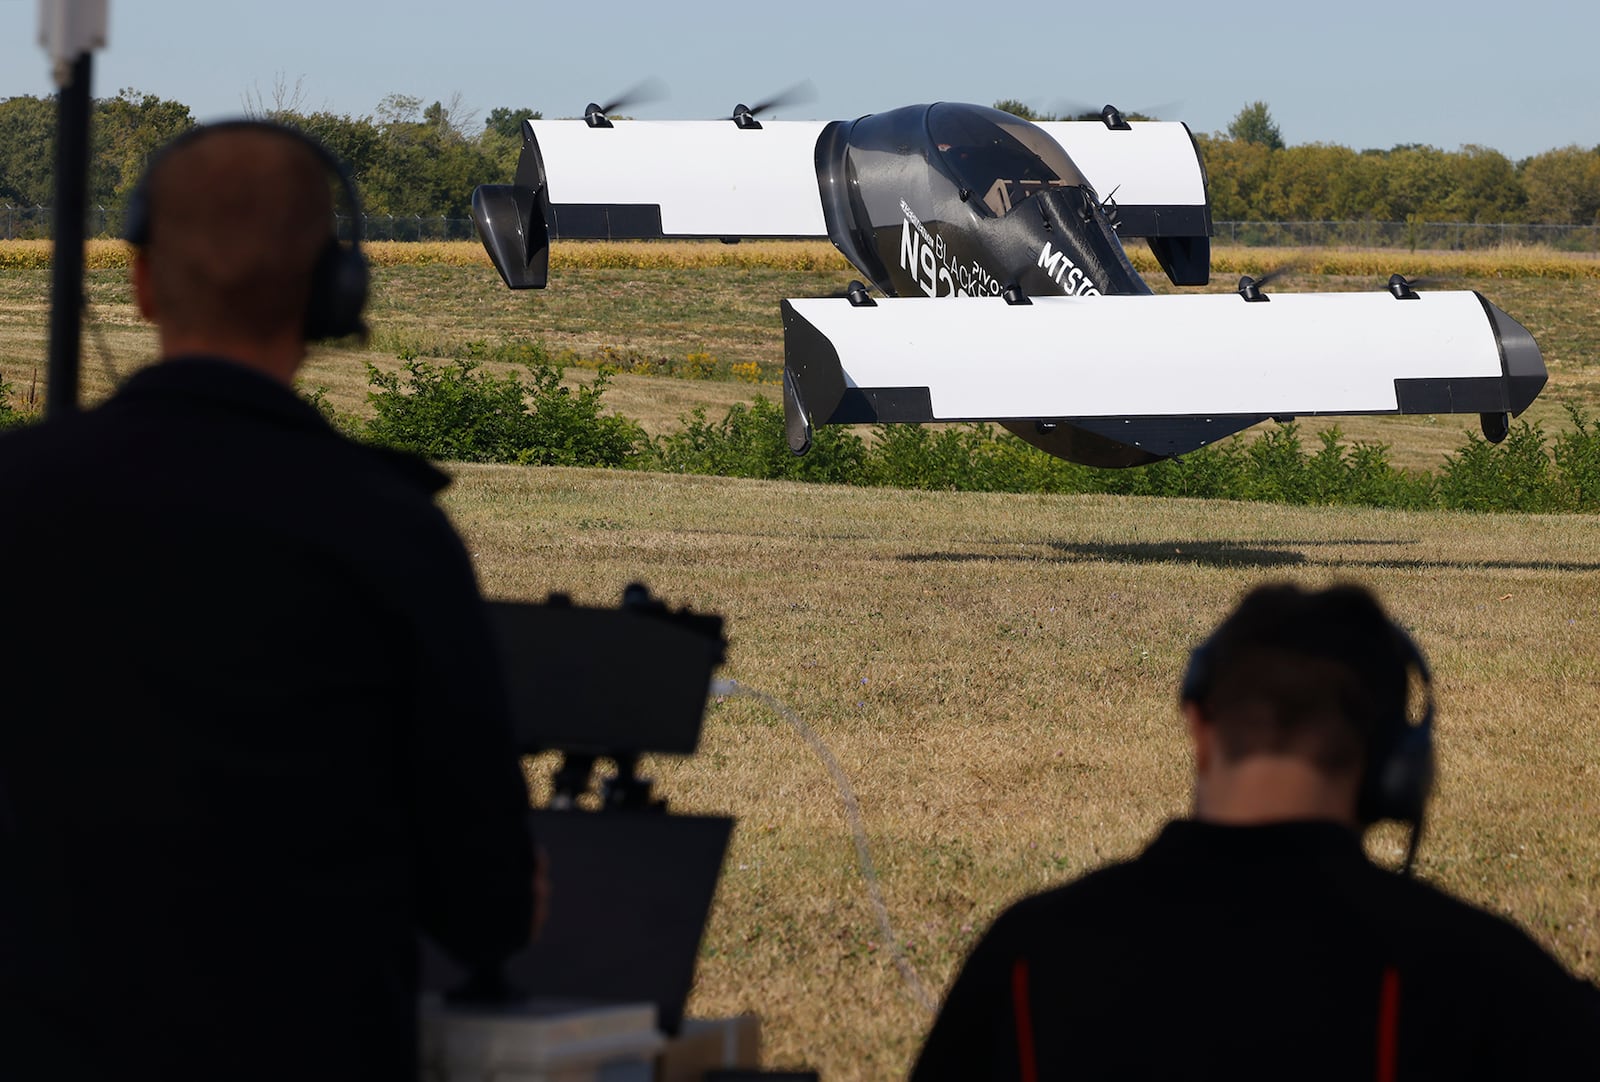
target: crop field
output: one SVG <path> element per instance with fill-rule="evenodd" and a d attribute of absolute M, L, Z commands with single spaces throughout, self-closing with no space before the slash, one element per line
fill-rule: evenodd
<path fill-rule="evenodd" d="M 971 943 L 1009 900 L 1134 852 L 1189 800 L 1187 751 L 1173 699 L 1187 651 L 1246 589 L 1265 581 L 1359 581 L 1376 589 L 1429 655 L 1436 677 L 1441 778 L 1417 873 L 1485 907 L 1512 916 L 1579 973 L 1600 979 L 1600 528 L 1593 516 L 1468 515 L 1103 497 L 922 493 L 600 470 L 457 465 L 445 499 L 491 596 L 535 600 L 559 589 L 583 604 L 614 605 L 626 584 L 639 579 L 670 603 L 726 616 L 731 649 L 722 675 L 783 702 L 824 741 L 851 782 L 894 938 L 885 937 L 860 868 L 845 805 L 827 767 L 779 712 L 749 697 L 712 702 L 699 755 L 647 764 L 675 809 L 732 813 L 739 822 L 705 942 L 691 1012 L 762 1015 L 768 1065 L 813 1065 L 830 1081 L 903 1076 L 929 1018 L 916 987 L 937 999 Z M 777 298 L 837 292 L 853 275 L 825 246 L 672 246 L 556 249 L 549 291 L 510 294 L 470 246 L 439 246 L 420 264 L 377 249 L 371 343 L 317 350 L 304 378 L 340 410 L 365 410 L 366 361 L 392 372 L 405 357 L 484 355 L 525 340 L 575 360 L 680 358 L 696 352 L 775 375 L 782 355 Z M 1553 377 L 1534 416 L 1559 429 L 1562 401 L 1600 408 L 1599 263 L 1544 253 L 1442 254 L 1219 252 L 1213 290 L 1296 258 L 1282 289 L 1368 288 L 1395 270 L 1481 291 L 1533 330 Z M 91 274 L 84 366 L 85 397 L 96 398 L 154 354 L 154 335 L 137 322 L 116 249 L 106 249 Z M 0 245 L 0 375 L 21 404 L 43 370 L 48 271 Z M 697 405 L 712 415 L 775 386 L 621 373 L 604 400 L 659 433 Z M 1397 463 L 1432 468 L 1460 443 L 1465 418 L 1346 419 L 1345 431 L 1393 444 Z M 1378 860 L 1397 862 L 1401 837 L 1381 830 L 1370 841 Z"/>
<path fill-rule="evenodd" d="M 557 244 L 552 251 L 550 289 L 517 293 L 504 289 L 477 243 L 374 244 L 373 336 L 367 348 L 328 347 L 314 352 L 302 382 L 324 389 L 332 406 L 359 413 L 366 409 L 366 361 L 392 371 L 402 358 L 486 354 L 534 342 L 556 357 L 591 366 L 569 368 L 571 378 L 587 380 L 598 362 L 621 369 L 605 395 L 608 405 L 656 434 L 673 428 L 697 404 L 713 417 L 758 393 L 777 399 L 783 347 L 777 300 L 840 293 L 855 273 L 828 244 L 819 242 L 662 242 Z M 1273 284 L 1274 291 L 1373 289 L 1395 271 L 1428 278 L 1433 288 L 1477 289 L 1529 327 L 1544 351 L 1552 382 L 1527 415 L 1552 431 L 1565 425 L 1562 404 L 1600 405 L 1600 258 L 1533 249 L 1492 252 L 1407 252 L 1232 248 L 1214 252 L 1212 291 L 1228 291 L 1240 274 L 1292 267 Z M 83 378 L 86 398 L 95 399 L 153 354 L 153 335 L 137 318 L 126 283 L 126 245 L 100 240 L 91 244 Z M 49 250 L 47 242 L 0 242 L 0 374 L 21 398 L 43 381 Z M 1396 466 L 1433 470 L 1461 444 L 1468 417 L 1303 418 L 1306 436 L 1336 424 L 1350 438 L 1387 443 Z M 682 381 L 634 374 L 692 354 L 709 356 L 724 370 L 753 363 L 768 386 L 713 380 Z M 1156 289 L 1167 289 L 1146 249 L 1134 245 L 1129 254 Z"/>

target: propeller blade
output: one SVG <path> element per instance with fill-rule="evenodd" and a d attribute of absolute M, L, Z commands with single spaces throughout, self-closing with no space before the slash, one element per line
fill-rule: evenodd
<path fill-rule="evenodd" d="M 1299 262 L 1291 261 L 1273 266 L 1254 279 L 1258 286 L 1263 286 L 1299 270 Z"/>
<path fill-rule="evenodd" d="M 1182 108 L 1182 102 L 1177 101 L 1164 103 L 1148 107 L 1125 110 L 1108 103 L 1094 105 L 1073 99 L 1056 99 L 1047 114 L 1061 120 L 1103 121 L 1106 108 L 1116 108 L 1116 112 L 1125 120 L 1138 121 L 1159 121 L 1176 114 Z M 1045 111 L 1041 111 L 1041 116 L 1047 115 Z"/>
<path fill-rule="evenodd" d="M 665 98 L 667 92 L 665 83 L 657 77 L 650 77 L 639 82 L 621 92 L 616 100 L 606 103 L 598 108 L 601 113 L 607 115 L 636 105 L 649 103 Z"/>
<path fill-rule="evenodd" d="M 1393 274 L 1388 281 L 1388 288 L 1392 289 L 1397 282 L 1405 287 L 1413 289 L 1424 288 L 1433 288 L 1445 284 L 1445 279 L 1434 276 L 1408 277 L 1402 274 Z"/>
<path fill-rule="evenodd" d="M 1261 291 L 1263 287 L 1297 269 L 1297 264 L 1290 262 L 1270 269 L 1258 277 L 1247 275 L 1241 277 L 1236 291 L 1248 301 L 1266 300 Z"/>
<path fill-rule="evenodd" d="M 805 79 L 779 92 L 769 99 L 758 103 L 750 108 L 751 115 L 758 115 L 778 106 L 813 101 L 817 95 L 814 83 L 809 79 Z"/>

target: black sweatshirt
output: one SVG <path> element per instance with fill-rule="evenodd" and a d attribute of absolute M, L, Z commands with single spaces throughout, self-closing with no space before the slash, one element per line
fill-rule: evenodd
<path fill-rule="evenodd" d="M 1600 1079 L 1600 991 L 1574 978 L 1516 927 L 1421 883 L 1378 868 L 1367 860 L 1355 833 L 1336 824 L 1309 821 L 1237 828 L 1183 820 L 1169 824 L 1141 856 L 1018 903 L 1000 917 L 967 959 L 929 1035 L 913 1074 L 915 1082 L 943 1080 L 1169 1079 L 1420 1080 Z"/>
<path fill-rule="evenodd" d="M 524 819 L 528 798 L 510 742 L 504 687 L 468 556 L 432 496 L 446 478 L 422 462 L 385 455 L 342 438 L 291 390 L 240 366 L 198 357 L 146 368 L 100 409 L 0 437 L 0 665 L 0 1079 L 415 1079 L 415 936 L 421 928 L 469 963 L 498 959 L 525 941 L 531 924 L 531 856 Z"/>

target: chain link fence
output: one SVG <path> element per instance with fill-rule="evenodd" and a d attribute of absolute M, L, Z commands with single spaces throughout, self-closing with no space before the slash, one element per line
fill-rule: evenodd
<path fill-rule="evenodd" d="M 1214 222 L 1213 244 L 1255 247 L 1308 247 L 1428 250 L 1471 250 L 1518 246 L 1539 246 L 1574 252 L 1600 252 L 1600 226 L 1511 223 L 1462 223 L 1407 221 L 1393 222 L 1365 221 L 1357 222 L 1313 221 L 1305 222 Z"/>
<path fill-rule="evenodd" d="M 412 215 L 365 215 L 363 219 L 363 235 L 367 240 L 406 241 L 477 240 L 476 227 L 470 218 Z M 0 203 L 0 239 L 48 239 L 53 233 L 53 209 L 45 206 L 19 206 Z M 86 226 L 87 236 L 102 238 L 120 237 L 123 225 L 123 213 L 120 208 L 97 206 L 88 209 Z M 337 227 L 341 236 L 349 237 L 350 225 L 347 216 L 338 216 Z"/>
<path fill-rule="evenodd" d="M 1215 221 L 1213 244 L 1254 247 L 1308 247 L 1449 250 L 1489 249 L 1510 246 L 1542 246 L 1564 251 L 1600 253 L 1600 225 L 1555 225 L 1512 223 L 1384 222 L 1370 221 L 1241 222 Z M 365 239 L 388 241 L 431 241 L 476 240 L 476 229 L 472 219 L 416 215 L 368 215 L 363 218 Z M 54 218 L 50 207 L 16 206 L 0 203 L 0 239 L 49 238 Z M 96 206 L 88 210 L 87 234 L 98 237 L 117 237 L 122 229 L 121 209 Z M 349 236 L 349 220 L 339 217 L 340 235 Z"/>

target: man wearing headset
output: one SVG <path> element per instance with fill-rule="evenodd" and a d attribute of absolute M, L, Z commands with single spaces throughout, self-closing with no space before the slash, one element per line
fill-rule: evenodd
<path fill-rule="evenodd" d="M 1516 927 L 1410 878 L 1370 864 L 1361 848 L 1361 827 L 1382 818 L 1408 819 L 1417 831 L 1432 774 L 1431 704 L 1422 654 L 1364 589 L 1346 585 L 1315 593 L 1281 584 L 1259 588 L 1194 652 L 1181 697 L 1196 764 L 1193 818 L 1168 824 L 1140 856 L 1016 904 L 999 918 L 968 958 L 927 1038 L 912 1079 L 1246 1079 L 1347 1080 L 1600 1079 L 1600 991 L 1574 978 Z M 1422 684 L 1422 720 L 1408 720 L 1408 684 Z"/>
<path fill-rule="evenodd" d="M 161 361 L 135 374 L 103 406 L 0 438 L 0 562 L 10 574 L 0 635 L 7 676 L 0 703 L 0 1077 L 20 1079 L 395 1080 L 416 1079 L 416 936 L 421 930 L 470 967 L 491 966 L 528 939 L 534 918 L 534 866 L 524 820 L 527 803 L 488 623 L 464 547 L 431 498 L 447 479 L 425 463 L 364 448 L 337 435 L 291 387 L 310 339 L 359 333 L 367 279 L 361 252 L 334 239 L 332 188 L 354 203 L 348 177 L 322 148 L 285 128 L 242 121 L 196 129 L 158 156 L 130 204 L 134 299 L 158 330 Z"/>

